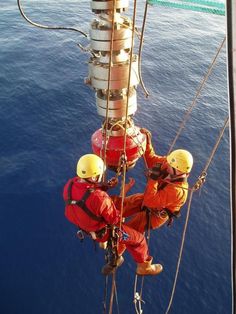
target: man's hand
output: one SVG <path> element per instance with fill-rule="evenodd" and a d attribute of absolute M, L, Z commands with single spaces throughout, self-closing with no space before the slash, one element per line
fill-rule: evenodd
<path fill-rule="evenodd" d="M 152 135 L 150 131 L 149 130 L 145 128 L 141 128 L 140 131 L 142 133 L 146 135 L 147 144 L 151 144 Z"/>
<path fill-rule="evenodd" d="M 126 195 L 133 186 L 135 183 L 135 179 L 133 178 L 129 178 L 129 182 L 125 184 L 124 190 L 124 194 L 126 197 Z M 122 196 L 122 192 L 121 190 L 120 196 Z"/>
<path fill-rule="evenodd" d="M 115 187 L 118 183 L 118 178 L 117 177 L 113 177 L 109 180 L 108 180 L 107 184 L 109 188 L 111 188 Z"/>
<path fill-rule="evenodd" d="M 158 180 L 160 178 L 161 174 L 161 164 L 158 164 L 152 168 L 148 170 L 148 174 L 149 178 L 151 178 L 153 180 Z"/>

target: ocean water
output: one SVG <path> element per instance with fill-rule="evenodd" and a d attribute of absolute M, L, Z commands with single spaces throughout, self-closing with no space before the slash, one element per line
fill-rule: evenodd
<path fill-rule="evenodd" d="M 76 229 L 64 217 L 64 206 L 62 198 L 62 189 L 68 178 L 74 176 L 76 161 L 82 155 L 91 151 L 90 138 L 94 131 L 100 127 L 102 120 L 96 113 L 94 93 L 83 81 L 87 74 L 88 55 L 80 51 L 76 43 L 87 45 L 88 41 L 78 33 L 67 31 L 49 31 L 30 26 L 20 15 L 15 1 L 9 0 L 2 3 L 0 9 L 0 148 L 0 188 L 1 204 L 0 227 L 0 314 L 80 314 L 103 313 L 104 277 L 99 273 L 104 261 L 104 252 L 98 249 L 94 251 L 93 243 L 87 239 L 81 244 L 75 235 Z M 225 17 L 154 6 L 149 8 L 143 51 L 143 79 L 151 96 L 145 99 L 140 86 L 138 90 L 138 110 L 134 118 L 136 125 L 151 129 L 155 150 L 160 154 L 166 154 L 186 110 L 190 105 L 202 78 L 206 74 L 208 67 L 225 35 Z M 227 129 L 208 170 L 207 180 L 200 192 L 194 194 L 176 291 L 170 313 L 177 314 L 231 314 L 229 159 L 229 139 Z M 226 65 L 226 52 L 224 46 L 213 71 L 175 147 L 191 150 L 195 161 L 189 184 L 193 184 L 205 166 L 228 112 Z M 144 313 L 165 313 L 168 303 L 173 283 L 187 207 L 182 208 L 182 216 L 171 228 L 165 227 L 152 232 L 149 249 L 155 260 L 164 264 L 164 272 L 156 278 L 146 278 L 144 283 L 143 304 Z M 22 3 L 26 13 L 35 22 L 51 25 L 74 26 L 88 32 L 89 23 L 94 16 L 90 10 L 89 1 L 42 1 L 29 0 Z M 135 313 L 133 303 L 133 288 L 135 273 L 135 265 L 129 255 L 125 253 L 125 263 L 117 273 L 117 289 L 120 314 Z M 144 165 L 141 159 L 134 169 L 127 173 L 127 177 L 134 177 L 137 181 L 131 192 L 142 192 L 145 186 Z M 144 2 L 138 4 L 137 26 L 141 27 Z M 113 313 L 119 313 L 115 304 Z"/>

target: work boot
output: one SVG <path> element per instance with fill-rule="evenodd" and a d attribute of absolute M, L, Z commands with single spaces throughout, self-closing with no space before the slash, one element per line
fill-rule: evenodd
<path fill-rule="evenodd" d="M 106 250 L 107 248 L 107 241 L 103 242 L 99 242 L 99 247 L 102 249 Z"/>
<path fill-rule="evenodd" d="M 142 263 L 137 263 L 137 265 L 136 274 L 141 275 L 157 275 L 162 272 L 163 268 L 161 264 L 152 264 L 152 262 L 153 258 L 151 256 L 150 260 L 147 260 Z"/>
<path fill-rule="evenodd" d="M 102 270 L 102 274 L 104 275 L 108 275 L 114 272 L 116 268 L 121 266 L 123 264 L 124 260 L 125 259 L 121 256 L 120 255 L 117 259 L 116 266 L 112 265 L 111 263 L 107 263 L 107 264 L 103 266 Z"/>

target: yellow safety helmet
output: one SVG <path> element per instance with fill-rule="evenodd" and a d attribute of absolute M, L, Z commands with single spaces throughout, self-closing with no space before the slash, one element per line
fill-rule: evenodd
<path fill-rule="evenodd" d="M 102 175 L 105 170 L 105 166 L 103 160 L 98 156 L 94 154 L 86 154 L 79 159 L 77 165 L 77 174 L 79 177 L 84 179 L 97 176 Z"/>
<path fill-rule="evenodd" d="M 178 170 L 183 173 L 188 173 L 191 171 L 193 164 L 193 158 L 191 154 L 191 153 L 186 150 L 180 149 L 176 150 L 175 150 L 168 155 L 167 157 L 167 161 L 170 166 Z"/>

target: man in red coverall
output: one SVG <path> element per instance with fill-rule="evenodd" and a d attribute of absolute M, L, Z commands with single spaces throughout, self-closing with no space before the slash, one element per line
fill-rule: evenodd
<path fill-rule="evenodd" d="M 105 167 L 102 159 L 96 155 L 92 154 L 88 154 L 81 157 L 77 164 L 77 176 L 69 180 L 64 187 L 63 197 L 66 203 L 65 215 L 69 221 L 76 225 L 85 232 L 90 234 L 93 239 L 99 242 L 104 242 L 108 240 L 109 236 L 109 227 L 114 225 L 118 227 L 118 254 L 120 245 L 120 251 L 126 247 L 129 252 L 132 256 L 137 265 L 136 273 L 140 275 L 158 275 L 162 270 L 161 264 L 152 264 L 152 258 L 148 253 L 148 247 L 144 236 L 140 233 L 128 226 L 124 224 L 119 229 L 120 219 L 120 214 L 109 196 L 101 187 L 101 182 Z M 114 266 L 109 263 L 103 267 L 102 273 L 107 275 L 113 271 Z M 124 258 L 120 255 L 117 262 L 117 266 L 120 266 Z"/>
<path fill-rule="evenodd" d="M 193 164 L 193 157 L 188 151 L 181 149 L 175 150 L 167 156 L 160 156 L 155 153 L 151 141 L 151 133 L 145 129 L 141 129 L 142 133 L 146 134 L 147 140 L 146 150 L 144 156 L 149 169 L 147 186 L 144 193 L 139 193 L 126 197 L 124 201 L 124 217 L 133 216 L 126 224 L 136 230 L 142 233 L 148 228 L 155 229 L 166 223 L 171 223 L 174 217 L 178 217 L 181 208 L 187 200 L 188 190 L 188 184 L 187 180 Z M 114 198 L 114 201 L 117 207 L 119 207 L 120 198 Z M 134 184 L 134 180 L 130 185 Z"/>

